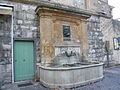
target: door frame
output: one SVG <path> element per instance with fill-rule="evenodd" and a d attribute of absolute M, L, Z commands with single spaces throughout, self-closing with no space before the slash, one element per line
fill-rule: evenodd
<path fill-rule="evenodd" d="M 14 47 L 15 41 L 19 41 L 28 42 L 26 41 L 31 42 L 33 42 L 33 51 L 34 55 L 33 53 L 34 61 L 33 60 L 34 64 L 34 78 L 35 78 L 37 74 L 36 73 L 37 68 L 36 70 L 37 66 L 36 65 L 36 56 L 37 56 L 35 51 L 36 49 L 36 39 L 32 38 L 13 38 L 13 73 L 12 71 L 13 75 L 14 76 L 12 76 L 14 81 L 12 82 L 22 82 L 20 81 L 15 81 L 15 71 L 14 58 L 15 54 L 14 56 Z M 23 80 L 26 81 L 28 80 Z"/>
<path fill-rule="evenodd" d="M 11 49 L 12 47 L 11 52 L 11 61 L 12 59 L 11 65 L 12 63 L 11 69 L 12 67 L 11 73 L 12 77 L 11 78 L 12 83 L 14 83 L 14 75 L 13 70 L 14 72 L 13 67 L 13 30 L 14 16 L 14 7 L 16 6 L 11 4 L 10 6 L 10 4 L 0 3 L 0 6 L 7 7 L 11 8 L 11 13 L 7 14 L 11 16 L 11 29 L 10 27 L 11 33 Z M 3 15 L 5 15 L 4 12 Z"/>

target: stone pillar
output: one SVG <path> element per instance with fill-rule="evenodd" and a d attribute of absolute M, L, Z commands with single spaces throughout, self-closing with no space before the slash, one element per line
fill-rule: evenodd
<path fill-rule="evenodd" d="M 86 20 L 84 19 L 82 19 L 81 24 L 82 27 L 80 37 L 81 35 L 81 42 L 82 46 L 81 44 L 82 48 L 82 54 L 83 58 L 87 60 L 88 58 L 87 59 L 88 55 L 87 57 L 88 49 L 88 38 L 87 27 Z"/>
<path fill-rule="evenodd" d="M 52 36 L 53 38 L 52 34 L 53 36 L 53 28 L 54 30 L 53 26 L 53 22 L 52 17 L 50 13 L 49 14 L 45 13 L 42 13 L 41 11 L 40 18 L 40 27 L 41 25 L 40 30 L 40 41 L 41 45 L 40 43 L 41 52 L 40 50 L 41 54 L 40 52 L 41 58 L 41 63 L 50 63 L 50 61 L 53 57 L 54 51 L 53 44 L 52 40 L 53 42 L 52 38 L 53 40 Z"/>

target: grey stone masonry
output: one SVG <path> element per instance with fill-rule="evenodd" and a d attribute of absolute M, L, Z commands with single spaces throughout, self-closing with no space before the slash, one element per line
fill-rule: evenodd
<path fill-rule="evenodd" d="M 41 5 L 43 4 L 53 6 L 58 8 L 59 6 L 61 9 L 65 9 L 73 11 L 82 11 L 82 13 L 92 14 L 90 15 L 92 15 L 90 19 L 87 22 L 88 26 L 87 31 L 88 29 L 88 44 L 89 42 L 88 56 L 90 60 L 103 61 L 104 56 L 105 58 L 104 52 L 104 48 L 103 35 L 100 25 L 100 16 L 107 17 L 111 18 L 111 6 L 107 5 L 109 4 L 102 1 L 104 0 L 95 0 L 94 3 L 93 8 L 91 4 L 90 11 L 92 11 L 96 14 L 94 14 L 91 12 L 85 11 L 80 9 L 83 4 L 83 0 L 81 0 L 82 1 L 81 5 L 78 4 L 79 1 L 80 3 L 80 0 L 74 0 L 75 1 L 74 3 L 75 7 L 73 7 L 58 3 L 56 4 L 54 3 L 50 0 L 0 0 L 0 4 L 14 5 L 13 20 L 13 35 L 14 39 L 18 38 L 21 39 L 33 39 L 36 41 L 35 44 L 35 53 L 36 61 L 39 62 L 40 62 L 40 44 L 39 25 L 39 19 L 35 12 L 36 8 Z M 11 35 L 11 16 L 4 15 L 0 15 L 0 78 L 4 78 L 5 80 L 5 82 L 11 82 L 12 80 L 12 61 L 11 54 L 12 50 Z M 44 3 L 42 2 L 40 1 L 44 1 Z M 104 1 L 108 2 L 106 0 Z M 90 0 L 92 1 L 94 0 Z M 13 1 L 15 2 L 12 2 Z"/>
<path fill-rule="evenodd" d="M 99 17 L 95 16 L 92 16 L 88 21 L 88 40 L 89 46 L 88 55 L 89 59 L 95 61 L 93 60 L 98 61 L 102 61 L 104 57 L 103 49 L 104 43 L 102 39 L 103 35 L 102 31 L 100 29 L 100 21 Z"/>
<path fill-rule="evenodd" d="M 8 82 L 9 82 L 11 75 L 11 63 L 12 65 L 11 60 L 11 16 L 5 15 L 0 15 L 0 79 L 2 80 L 3 79 Z M 5 78 L 6 77 L 8 78 Z"/>
<path fill-rule="evenodd" d="M 0 0 L 0 4 L 14 5 L 12 6 L 14 6 L 13 19 L 13 38 L 15 39 L 19 38 L 20 39 L 34 39 L 35 41 L 35 55 L 36 59 L 35 62 L 40 62 L 40 54 L 39 50 L 40 52 L 39 43 L 40 45 L 39 39 L 40 35 L 39 37 L 39 21 L 38 17 L 35 12 L 35 10 L 37 7 L 37 6 L 25 4 L 12 2 L 5 0 Z M 12 61 L 11 54 L 12 50 L 11 35 L 11 16 L 1 15 L 0 16 L 0 26 L 1 24 L 0 29 L 0 78 L 4 78 L 4 82 L 7 83 L 12 82 Z M 4 72 L 6 73 L 3 73 Z"/>
<path fill-rule="evenodd" d="M 120 35 L 120 21 L 116 20 L 112 20 L 113 28 L 115 29 L 113 29 L 116 34 Z"/>
<path fill-rule="evenodd" d="M 104 58 L 103 61 L 105 61 L 107 63 L 108 62 L 108 59 L 107 56 L 109 56 L 109 62 L 110 64 L 114 64 L 115 61 L 114 60 L 116 60 L 113 58 L 113 37 L 114 37 L 114 32 L 113 32 L 113 24 L 112 24 L 112 19 L 107 19 L 107 18 L 100 17 L 100 29 L 102 32 L 103 33 L 103 40 L 105 44 L 104 44 L 104 48 L 103 49 L 104 49 L 104 54 L 105 54 L 105 57 Z M 109 42 L 109 50 L 108 51 L 109 53 L 107 53 L 106 49 L 105 50 L 106 42 Z M 108 55 L 109 54 L 109 55 Z"/>
<path fill-rule="evenodd" d="M 94 12 L 96 12 L 101 15 L 104 15 L 112 17 L 112 9 L 113 7 L 109 5 L 107 1 L 105 0 L 91 0 L 90 3 L 91 1 L 89 8 L 88 9 Z M 90 0 L 88 0 L 88 1 L 89 1 Z"/>

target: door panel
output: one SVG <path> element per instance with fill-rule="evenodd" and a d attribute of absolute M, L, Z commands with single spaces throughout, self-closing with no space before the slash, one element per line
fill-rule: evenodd
<path fill-rule="evenodd" d="M 33 42 L 21 41 L 15 41 L 14 46 L 14 69 L 15 77 L 15 81 L 26 80 L 33 79 L 34 77 L 34 55 L 33 46 Z"/>

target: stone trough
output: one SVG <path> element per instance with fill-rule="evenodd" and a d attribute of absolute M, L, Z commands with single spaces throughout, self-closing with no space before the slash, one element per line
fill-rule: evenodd
<path fill-rule="evenodd" d="M 80 47 L 74 47 L 68 46 L 70 47 L 56 47 L 58 48 L 54 51 L 56 52 L 56 57 L 53 59 L 51 63 L 47 64 L 42 64 L 39 66 L 40 76 L 40 82 L 44 85 L 50 88 L 70 88 L 77 87 L 83 85 L 84 85 L 98 81 L 102 79 L 103 77 L 103 63 L 101 63 L 94 61 L 91 62 L 88 60 L 83 59 L 80 52 Z"/>
<path fill-rule="evenodd" d="M 64 66 L 66 65 L 60 66 L 62 65 L 51 66 L 53 67 L 47 66 L 42 66 L 41 64 L 40 69 L 40 82 L 44 85 L 50 88 L 71 88 L 79 86 L 84 85 L 98 81 L 102 79 L 103 77 L 103 63 L 98 63 L 100 64 L 88 64 L 86 65 L 78 64 L 74 66 L 75 65 L 70 66 L 68 65 Z"/>

